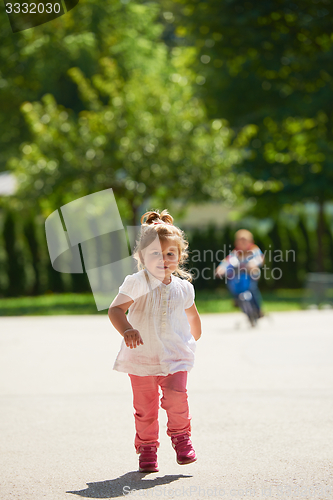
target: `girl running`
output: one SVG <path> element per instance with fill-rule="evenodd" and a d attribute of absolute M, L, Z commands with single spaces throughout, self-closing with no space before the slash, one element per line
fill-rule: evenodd
<path fill-rule="evenodd" d="M 141 219 L 141 231 L 134 255 L 138 263 L 138 272 L 126 277 L 109 309 L 108 315 L 113 325 L 123 337 L 121 347 L 114 365 L 114 369 L 129 374 L 133 392 L 133 403 L 135 411 L 135 447 L 139 457 L 139 471 L 144 472 L 158 472 L 157 451 L 159 444 L 159 427 L 158 420 L 159 398 L 159 386 L 162 392 L 161 407 L 166 410 L 168 419 L 167 430 L 176 453 L 177 462 L 181 465 L 196 461 L 196 455 L 190 439 L 191 431 L 191 418 L 189 411 L 186 386 L 187 382 L 187 374 L 193 366 L 194 360 L 195 342 L 201 337 L 201 322 L 194 301 L 194 289 L 190 281 L 192 276 L 181 267 L 188 256 L 187 251 L 188 244 L 182 231 L 173 224 L 173 217 L 164 209 L 161 214 L 157 211 L 146 212 Z"/>

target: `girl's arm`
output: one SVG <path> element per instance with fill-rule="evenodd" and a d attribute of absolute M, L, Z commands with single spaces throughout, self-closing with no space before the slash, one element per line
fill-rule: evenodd
<path fill-rule="evenodd" d="M 129 297 L 124 294 L 118 294 L 112 303 L 108 311 L 108 315 L 110 320 L 113 325 L 124 338 L 125 343 L 127 347 L 135 348 L 141 344 L 143 344 L 143 341 L 138 330 L 134 329 L 128 321 L 125 313 L 134 301 Z"/>
<path fill-rule="evenodd" d="M 201 321 L 195 303 L 188 309 L 185 309 L 185 312 L 190 325 L 192 335 L 196 341 L 201 337 Z"/>

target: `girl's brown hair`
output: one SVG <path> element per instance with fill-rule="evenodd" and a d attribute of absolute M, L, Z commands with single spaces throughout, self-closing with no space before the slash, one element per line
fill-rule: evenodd
<path fill-rule="evenodd" d="M 185 233 L 179 228 L 173 225 L 173 218 L 165 208 L 160 214 L 158 210 L 146 212 L 141 218 L 141 229 L 134 253 L 134 257 L 137 261 L 138 269 L 140 270 L 144 268 L 142 260 L 142 251 L 155 240 L 157 236 L 163 241 L 168 240 L 168 239 L 176 242 L 180 257 L 179 263 L 177 268 L 173 273 L 188 281 L 192 281 L 192 274 L 183 267 L 188 257 L 188 241 L 186 240 Z"/>

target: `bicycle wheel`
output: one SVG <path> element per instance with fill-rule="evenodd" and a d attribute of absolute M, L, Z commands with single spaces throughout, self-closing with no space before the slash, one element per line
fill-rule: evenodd
<path fill-rule="evenodd" d="M 239 295 L 239 300 L 240 306 L 243 312 L 245 313 L 249 320 L 252 327 L 255 327 L 257 323 L 258 315 L 256 308 L 253 301 L 252 293 L 248 291 L 245 292 L 240 294 Z"/>

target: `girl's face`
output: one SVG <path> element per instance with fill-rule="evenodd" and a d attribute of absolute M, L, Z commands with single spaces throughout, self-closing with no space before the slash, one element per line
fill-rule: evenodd
<path fill-rule="evenodd" d="M 180 258 L 179 250 L 176 241 L 169 239 L 165 240 L 161 240 L 157 237 L 153 242 L 142 251 L 142 255 L 143 263 L 149 272 L 154 276 L 167 285 L 170 281 L 170 275 L 177 269 Z"/>

